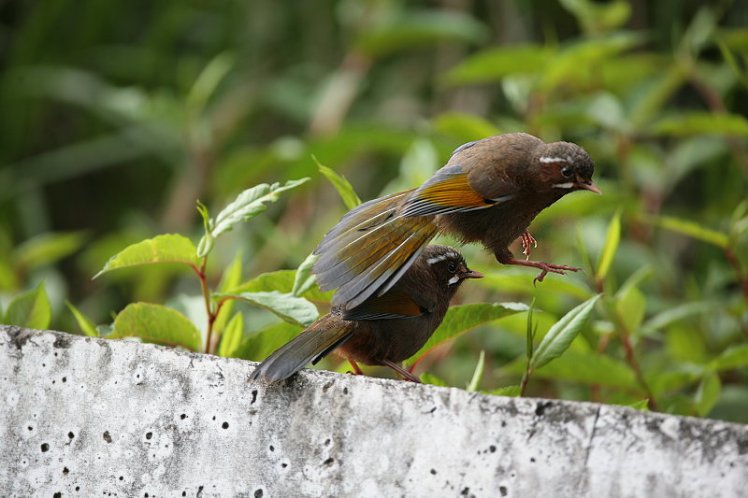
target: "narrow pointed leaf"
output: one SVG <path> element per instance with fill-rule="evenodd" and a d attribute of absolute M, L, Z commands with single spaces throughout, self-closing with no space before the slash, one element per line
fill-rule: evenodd
<path fill-rule="evenodd" d="M 114 322 L 114 331 L 106 337 L 113 339 L 128 337 L 136 337 L 151 343 L 173 346 L 180 346 L 193 351 L 201 351 L 201 334 L 192 322 L 183 315 L 175 310 L 161 305 L 146 303 L 132 303 L 119 313 Z"/>
<path fill-rule="evenodd" d="M 348 180 L 343 176 L 332 169 L 319 163 L 316 158 L 313 158 L 317 165 L 319 172 L 324 175 L 337 191 L 347 208 L 350 210 L 361 204 L 361 200 Z"/>
<path fill-rule="evenodd" d="M 196 249 L 193 243 L 187 238 L 178 234 L 164 234 L 151 239 L 147 239 L 129 246 L 109 259 L 101 271 L 94 275 L 94 279 L 105 273 L 118 269 L 144 265 L 154 264 L 177 263 L 195 267 L 198 263 Z"/>
<path fill-rule="evenodd" d="M 242 341 L 238 348 L 231 352 L 230 356 L 233 357 L 256 361 L 261 361 L 296 336 L 303 328 L 299 326 L 284 322 L 280 322 L 267 327 L 247 338 Z"/>
<path fill-rule="evenodd" d="M 453 306 L 449 309 L 444 319 L 439 327 L 427 342 L 412 358 L 416 360 L 437 346 L 466 332 L 475 327 L 507 316 L 526 311 L 528 306 L 520 303 L 479 303 Z"/>
<path fill-rule="evenodd" d="M 236 313 L 228 323 L 222 334 L 218 350 L 218 355 L 224 357 L 232 357 L 234 353 L 239 347 L 243 339 L 244 320 L 242 313 Z"/>
<path fill-rule="evenodd" d="M 478 389 L 483 376 L 485 364 L 485 351 L 481 350 L 477 364 L 470 382 L 465 389 L 469 392 L 476 392 Z"/>
<path fill-rule="evenodd" d="M 595 280 L 599 282 L 603 281 L 607 275 L 619 246 L 621 229 L 621 212 L 619 209 L 612 218 L 608 227 L 605 243 L 599 259 L 595 276 Z"/>
<path fill-rule="evenodd" d="M 724 249 L 729 245 L 729 237 L 724 233 L 704 227 L 694 222 L 689 221 L 667 216 L 661 216 L 656 219 L 656 224 L 668 230 L 692 237 L 717 246 Z"/>
<path fill-rule="evenodd" d="M 517 385 L 509 385 L 511 386 L 506 386 L 489 391 L 486 391 L 486 394 L 497 395 L 495 396 L 515 397 L 519 397 L 521 388 L 521 386 Z"/>
<path fill-rule="evenodd" d="M 291 292 L 295 296 L 301 296 L 315 285 L 315 277 L 312 273 L 313 266 L 319 257 L 313 253 L 310 253 L 307 257 L 301 264 L 296 271 L 294 278 L 293 287 Z"/>
<path fill-rule="evenodd" d="M 98 332 L 95 324 L 86 316 L 73 305 L 68 302 L 65 303 L 73 315 L 79 327 L 84 334 L 85 335 L 91 337 L 100 337 Z"/>
<path fill-rule="evenodd" d="M 695 399 L 695 407 L 698 414 L 703 417 L 709 414 L 714 407 L 721 393 L 721 383 L 719 377 L 716 373 L 708 373 L 702 380 L 698 387 Z"/>
<path fill-rule="evenodd" d="M 535 350 L 535 354 L 531 362 L 532 370 L 537 370 L 552 360 L 560 356 L 568 347 L 584 326 L 593 309 L 595 304 L 601 295 L 597 295 L 581 304 L 569 312 L 556 323 L 549 330 Z"/>

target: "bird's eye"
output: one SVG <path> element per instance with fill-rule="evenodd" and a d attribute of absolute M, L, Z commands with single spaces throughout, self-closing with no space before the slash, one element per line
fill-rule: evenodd
<path fill-rule="evenodd" d="M 563 168 L 562 167 L 561 174 L 566 178 L 571 178 L 573 175 L 573 170 L 571 167 L 567 166 Z"/>
<path fill-rule="evenodd" d="M 456 263 L 452 262 L 450 262 L 447 268 L 450 273 L 455 273 L 457 269 L 457 267 Z"/>

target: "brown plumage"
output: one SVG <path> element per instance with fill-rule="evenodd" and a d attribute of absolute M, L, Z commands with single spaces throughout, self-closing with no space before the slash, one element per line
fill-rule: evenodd
<path fill-rule="evenodd" d="M 464 242 L 481 242 L 501 263 L 535 267 L 542 271 L 535 279 L 541 281 L 548 272 L 561 273 L 579 270 L 573 267 L 514 258 L 508 247 L 517 237 L 522 237 L 523 253 L 529 256 L 530 246 L 536 242 L 526 229 L 538 213 L 566 194 L 578 190 L 600 192 L 591 179 L 594 169 L 593 161 L 582 148 L 572 143 L 564 142 L 545 143 L 536 137 L 522 133 L 511 133 L 468 143 L 456 149 L 449 161 L 419 188 L 376 199 L 363 204 L 346 214 L 326 235 L 315 251 L 319 258 L 313 269 L 319 285 L 323 290 L 338 289 L 332 303 L 345 309 L 353 309 L 373 295 L 381 295 L 395 284 L 431 239 L 439 232 L 450 233 Z"/>
<path fill-rule="evenodd" d="M 315 363 L 332 351 L 349 360 L 355 371 L 360 373 L 357 363 L 389 366 L 406 379 L 418 382 L 417 378 L 402 368 L 399 364 L 414 354 L 426 343 L 443 319 L 451 299 L 465 278 L 481 278 L 479 273 L 468 269 L 462 256 L 452 248 L 441 246 L 428 246 L 420 254 L 398 282 L 387 292 L 380 296 L 373 296 L 354 309 L 347 310 L 337 307 L 272 354 L 253 371 L 251 378 L 274 382 L 289 377 L 309 363 Z"/>

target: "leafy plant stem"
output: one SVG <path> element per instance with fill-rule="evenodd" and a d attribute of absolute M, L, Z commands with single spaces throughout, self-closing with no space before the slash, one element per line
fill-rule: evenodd
<path fill-rule="evenodd" d="M 622 344 L 624 348 L 627 361 L 633 370 L 635 374 L 637 381 L 645 392 L 648 398 L 648 408 L 652 411 L 656 411 L 658 410 L 656 401 L 654 395 L 644 377 L 641 371 L 640 367 L 636 358 L 632 342 L 628 331 L 622 329 L 620 336 Z"/>
<path fill-rule="evenodd" d="M 207 316 L 208 317 L 206 342 L 204 351 L 206 354 L 210 354 L 212 349 L 213 327 L 219 310 L 218 306 L 214 307 L 211 305 L 210 290 L 208 286 L 206 273 L 207 261 L 207 256 L 204 256 L 201 260 L 200 267 L 193 266 L 200 282 L 201 289 Z"/>
<path fill-rule="evenodd" d="M 532 368 L 528 360 L 527 366 L 522 378 L 520 385 L 520 391 L 519 396 L 524 397 L 527 386 L 529 382 L 530 377 L 532 373 Z"/>

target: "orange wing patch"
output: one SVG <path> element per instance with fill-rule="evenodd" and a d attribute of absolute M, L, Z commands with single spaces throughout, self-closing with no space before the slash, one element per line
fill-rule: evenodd
<path fill-rule="evenodd" d="M 459 211 L 468 211 L 487 208 L 493 205 L 494 201 L 486 199 L 473 189 L 468 182 L 468 176 L 459 165 L 455 165 L 442 168 L 433 176 L 412 194 L 410 198 L 406 201 L 403 216 L 427 216 Z"/>

